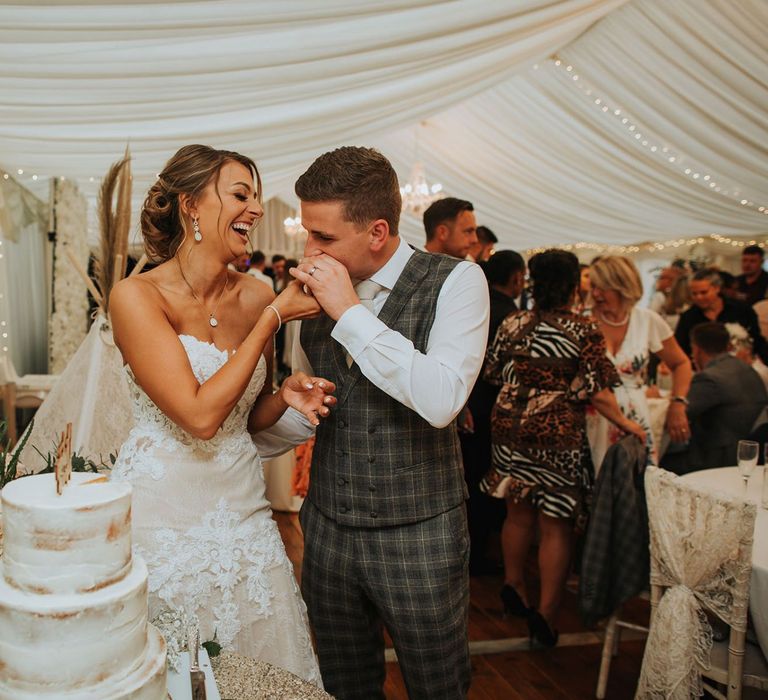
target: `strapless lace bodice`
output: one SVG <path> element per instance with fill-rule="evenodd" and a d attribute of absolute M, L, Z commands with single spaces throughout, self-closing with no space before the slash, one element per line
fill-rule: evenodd
<path fill-rule="evenodd" d="M 154 403 L 138 384 L 129 366 L 125 366 L 133 413 L 134 427 L 131 432 L 132 438 L 145 437 L 147 441 L 131 440 L 123 448 L 138 449 L 150 442 L 155 443 L 170 451 L 207 453 L 218 462 L 226 463 L 235 456 L 247 453 L 255 454 L 256 450 L 247 431 L 248 414 L 264 384 L 266 376 L 266 362 L 262 356 L 245 392 L 214 437 L 209 440 L 195 438 L 169 419 Z M 228 361 L 228 354 L 211 343 L 203 341 L 189 335 L 180 335 L 179 338 L 188 356 L 193 373 L 201 384 L 211 378 Z M 123 465 L 143 470 L 155 479 L 162 478 L 164 469 L 161 464 L 151 459 L 133 460 L 121 452 L 121 459 L 116 466 L 117 471 Z"/>

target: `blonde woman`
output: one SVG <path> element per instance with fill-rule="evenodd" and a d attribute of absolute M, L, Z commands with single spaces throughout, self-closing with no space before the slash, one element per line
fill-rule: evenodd
<path fill-rule="evenodd" d="M 595 262 L 590 269 L 593 305 L 592 313 L 606 341 L 607 353 L 619 373 L 621 385 L 614 390 L 624 416 L 639 423 L 645 430 L 648 442 L 650 461 L 658 464 L 658 446 L 653 443 L 647 402 L 645 396 L 648 363 L 652 352 L 668 366 L 672 375 L 672 390 L 665 428 L 673 442 L 685 442 L 690 436 L 686 412 L 687 396 L 692 374 L 690 361 L 677 343 L 669 326 L 655 311 L 636 306 L 643 294 L 642 282 L 636 267 L 629 259 L 619 256 L 605 256 Z M 587 431 L 595 469 L 599 469 L 608 447 L 622 438 L 623 433 L 607 420 L 593 411 L 588 411 Z"/>

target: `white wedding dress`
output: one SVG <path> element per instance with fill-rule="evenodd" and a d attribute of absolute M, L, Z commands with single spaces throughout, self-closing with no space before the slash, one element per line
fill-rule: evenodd
<path fill-rule="evenodd" d="M 120 453 L 111 478 L 131 482 L 133 489 L 133 527 L 134 549 L 148 564 L 150 619 L 171 610 L 198 617 L 202 641 L 216 638 L 223 648 L 274 664 L 320 686 L 320 674 L 310 637 L 306 609 L 265 494 L 265 485 L 260 457 L 247 431 L 248 414 L 265 381 L 266 364 L 262 357 L 245 392 L 214 438 L 206 441 L 192 437 L 169 419 L 140 388 L 126 365 L 135 423 Z M 227 353 L 190 335 L 180 335 L 194 373 L 201 385 L 227 362 Z"/>

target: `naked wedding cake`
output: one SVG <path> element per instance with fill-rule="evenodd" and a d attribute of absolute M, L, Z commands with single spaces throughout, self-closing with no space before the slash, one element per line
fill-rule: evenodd
<path fill-rule="evenodd" d="M 131 555 L 131 486 L 98 479 L 95 474 L 74 473 L 60 496 L 53 473 L 24 477 L 11 482 L 1 491 L 4 528 L 4 550 L 0 566 L 0 700 L 166 700 L 166 645 L 159 632 L 147 622 L 147 568 L 143 561 Z"/>

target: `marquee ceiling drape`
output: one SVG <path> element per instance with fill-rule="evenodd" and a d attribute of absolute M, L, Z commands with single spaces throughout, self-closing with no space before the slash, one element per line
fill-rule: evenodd
<path fill-rule="evenodd" d="M 94 194 L 96 181 L 130 141 L 137 200 L 174 149 L 187 142 L 201 142 L 241 150 L 259 160 L 267 193 L 293 203 L 292 182 L 318 153 L 346 142 L 379 146 L 406 180 L 416 157 L 424 162 L 428 179 L 441 181 L 448 193 L 473 200 L 480 221 L 494 229 L 506 248 L 585 241 L 625 243 L 718 233 L 759 237 L 768 230 L 768 165 L 768 4 L 762 0 L 515 0 L 334 0 L 320 3 L 313 0 L 132 3 L 60 2 L 0 3 L 0 165 L 21 179 L 54 175 L 78 178 L 85 193 Z M 415 243 L 422 239 L 420 222 L 405 215 L 402 232 Z"/>

